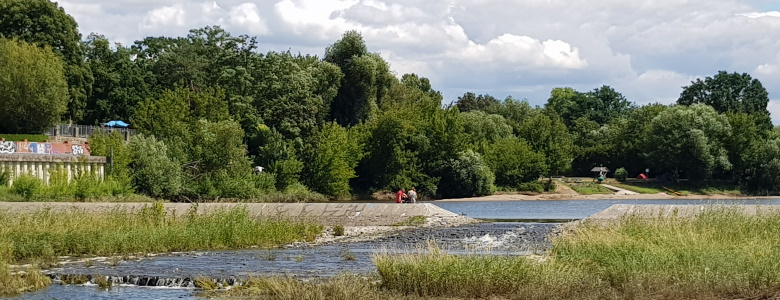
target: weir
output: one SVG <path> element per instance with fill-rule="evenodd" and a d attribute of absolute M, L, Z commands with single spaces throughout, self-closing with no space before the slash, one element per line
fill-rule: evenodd
<path fill-rule="evenodd" d="M 231 209 L 239 207 L 246 207 L 251 214 L 262 216 L 278 216 L 294 218 L 305 218 L 318 221 L 325 225 L 362 226 L 376 226 L 397 224 L 416 216 L 445 218 L 463 218 L 458 214 L 448 211 L 430 203 L 412 204 L 378 203 L 196 203 L 163 203 L 166 212 L 179 215 L 183 215 L 194 209 L 201 213 L 223 209 Z M 0 203 L 0 211 L 19 212 L 30 212 L 48 208 L 54 211 L 68 211 L 73 210 L 102 212 L 118 209 L 136 211 L 151 205 L 151 203 L 70 203 L 48 202 L 27 202 L 23 203 Z"/>

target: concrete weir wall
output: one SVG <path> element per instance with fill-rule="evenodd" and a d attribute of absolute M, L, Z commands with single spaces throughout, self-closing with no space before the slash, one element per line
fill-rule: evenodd
<path fill-rule="evenodd" d="M 640 205 L 616 204 L 600 212 L 586 218 L 585 220 L 600 221 L 618 220 L 624 216 L 636 216 L 642 218 L 667 218 L 674 217 L 687 218 L 694 217 L 710 209 L 733 209 L 747 215 L 755 215 L 758 213 L 780 213 L 780 205 L 732 205 L 728 204 L 696 205 Z"/>
<path fill-rule="evenodd" d="M 392 225 L 415 216 L 436 217 L 455 217 L 459 215 L 429 203 L 415 204 L 371 203 L 198 203 L 197 208 L 200 213 L 222 209 L 229 209 L 244 205 L 252 214 L 267 216 L 280 216 L 296 218 L 308 218 L 319 221 L 326 225 L 342 225 L 346 226 L 369 225 Z M 28 212 L 43 209 L 50 209 L 54 211 L 80 210 L 89 211 L 106 211 L 116 209 L 138 210 L 152 205 L 148 203 L 79 203 L 35 202 L 12 203 L 0 203 L 0 211 L 21 212 Z M 195 205 L 188 203 L 164 203 L 166 211 L 180 215 L 187 213 Z"/>

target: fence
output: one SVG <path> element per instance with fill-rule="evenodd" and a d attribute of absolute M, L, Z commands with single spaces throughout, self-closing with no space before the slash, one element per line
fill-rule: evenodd
<path fill-rule="evenodd" d="M 106 133 L 110 133 L 114 131 L 119 131 L 126 141 L 132 136 L 136 134 L 135 129 L 109 127 L 85 125 L 80 125 L 60 124 L 62 125 L 55 126 L 43 133 L 49 136 L 56 136 L 80 138 L 88 138 L 96 131 L 105 131 Z"/>

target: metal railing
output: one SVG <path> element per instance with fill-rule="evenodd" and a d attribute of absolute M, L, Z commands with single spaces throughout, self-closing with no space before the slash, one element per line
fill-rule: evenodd
<path fill-rule="evenodd" d="M 103 131 L 107 133 L 110 133 L 117 130 L 123 136 L 125 140 L 129 140 L 130 137 L 136 134 L 135 129 L 123 128 L 110 127 L 86 125 L 79 125 L 61 124 L 51 128 L 43 133 L 49 136 L 74 137 L 75 138 L 89 138 L 95 131 Z"/>

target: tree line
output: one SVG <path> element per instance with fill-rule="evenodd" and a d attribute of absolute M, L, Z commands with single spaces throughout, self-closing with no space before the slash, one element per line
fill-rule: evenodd
<path fill-rule="evenodd" d="M 59 121 L 93 125 L 113 119 L 129 120 L 141 134 L 125 145 L 118 136 L 98 134 L 92 138 L 93 154 L 106 156 L 113 147 L 114 167 L 111 174 L 139 192 L 155 197 L 176 198 L 252 197 L 273 191 L 310 190 L 337 198 L 415 186 L 424 196 L 451 197 L 486 195 L 500 189 L 541 191 L 540 177 L 556 175 L 588 175 L 593 166 L 624 167 L 632 177 L 648 168 L 655 174 L 667 174 L 697 182 L 713 179 L 737 182 L 750 193 L 776 194 L 780 188 L 780 135 L 773 129 L 767 109 L 768 95 L 761 83 L 747 74 L 721 72 L 684 87 L 676 105 L 637 105 L 607 85 L 583 92 L 568 88 L 554 88 L 544 107 L 532 106 L 527 101 L 466 93 L 448 106 L 427 78 L 410 73 L 397 77 L 383 58 L 369 50 L 359 31 L 349 31 L 325 49 L 324 57 L 286 52 L 261 52 L 256 37 L 244 35 L 234 36 L 217 25 L 192 30 L 185 37 L 147 37 L 125 46 L 93 33 L 82 39 L 74 19 L 54 2 L 42 0 L 0 1 L 0 133 L 36 133 Z M 266 172 L 254 173 L 252 166 L 263 166 Z"/>

